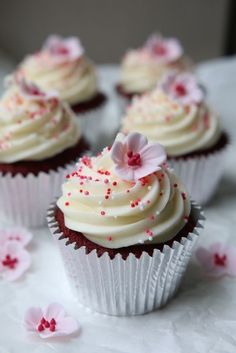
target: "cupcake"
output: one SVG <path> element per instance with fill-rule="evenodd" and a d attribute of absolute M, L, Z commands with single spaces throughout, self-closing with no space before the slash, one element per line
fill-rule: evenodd
<path fill-rule="evenodd" d="M 70 105 L 81 121 L 81 129 L 87 136 L 92 143 L 97 143 L 99 129 L 97 129 L 103 117 L 106 98 L 104 94 L 99 90 L 96 72 L 94 64 L 88 59 L 80 42 L 76 37 L 71 37 L 66 39 L 53 35 L 48 38 L 40 51 L 26 57 L 19 66 L 16 75 L 24 78 L 37 84 L 42 89 L 46 91 L 50 90 L 57 91 L 60 99 L 66 102 Z M 94 129 L 94 124 L 96 124 L 96 129 Z"/>
<path fill-rule="evenodd" d="M 122 131 L 126 133 L 133 131 L 137 131 L 146 135 L 150 141 L 158 141 L 165 147 L 168 156 L 168 160 L 174 169 L 177 175 L 184 183 L 193 199 L 202 204 L 206 203 L 210 198 L 214 192 L 224 169 L 225 154 L 228 138 L 226 134 L 221 128 L 218 115 L 207 105 L 202 91 L 193 75 L 189 73 L 170 73 L 163 81 L 161 85 L 149 93 L 140 97 L 135 98 L 127 110 L 122 121 Z"/>
<path fill-rule="evenodd" d="M 182 71 L 191 68 L 192 65 L 189 59 L 184 54 L 183 49 L 179 41 L 173 38 L 164 38 L 158 35 L 152 35 L 146 42 L 143 47 L 133 50 L 129 50 L 124 57 L 121 64 L 121 72 L 120 81 L 116 88 L 118 95 L 119 102 L 124 110 L 134 95 L 139 95 L 148 92 L 153 89 L 162 78 L 171 70 L 175 70 Z"/>
<path fill-rule="evenodd" d="M 48 224 L 55 241 L 59 247 L 69 279 L 79 302 L 95 311 L 113 315 L 131 315 L 142 314 L 162 307 L 176 293 L 188 263 L 194 245 L 198 237 L 203 218 L 201 210 L 196 204 L 190 202 L 187 192 L 176 176 L 166 165 L 166 154 L 163 147 L 157 143 L 149 144 L 145 136 L 137 133 L 132 133 L 125 137 L 119 133 L 111 149 L 107 147 L 96 157 L 83 157 L 62 187 L 62 195 L 57 202 L 52 204 L 48 213 Z"/>
<path fill-rule="evenodd" d="M 15 81 L 13 80 L 0 100 L 0 213 L 9 221 L 27 226 L 40 226 L 44 224 L 48 206 L 54 197 L 59 193 L 61 183 L 67 173 L 71 171 L 71 162 L 75 162 L 79 155 L 88 148 L 86 141 L 82 138 L 78 124 L 69 106 L 58 99 L 57 93 L 50 91 L 46 93 L 34 85 L 23 80 Z"/>

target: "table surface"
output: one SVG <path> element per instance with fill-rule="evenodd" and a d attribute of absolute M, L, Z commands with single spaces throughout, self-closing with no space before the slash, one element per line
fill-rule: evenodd
<path fill-rule="evenodd" d="M 13 283 L 0 282 L 0 353 L 14 353 L 18 352 L 29 353 L 66 352 L 75 353 L 144 353 L 148 352 L 175 353 L 202 353 L 206 352 L 223 353 L 236 353 L 236 279 L 225 278 L 218 280 L 212 280 L 206 279 L 193 258 L 189 267 L 179 294 L 165 309 L 142 316 L 119 318 L 93 313 L 79 305 L 72 296 L 64 271 L 60 256 L 48 232 L 47 228 L 33 231 L 34 238 L 29 248 L 33 259 L 32 267 L 22 279 Z M 218 240 L 236 245 L 236 142 L 236 58 L 220 59 L 198 65 L 198 76 L 208 89 L 208 99 L 220 113 L 222 118 L 222 123 L 232 136 L 232 145 L 229 152 L 225 174 L 214 198 L 204 210 L 207 218 L 205 231 L 201 238 L 200 243 L 207 244 Z M 62 303 L 68 312 L 78 319 L 81 325 L 81 330 L 78 335 L 70 339 L 46 341 L 28 336 L 22 324 L 22 319 L 26 310 L 30 306 L 44 306 L 55 301 Z M 118 77 L 118 69 L 114 66 L 105 66 L 100 68 L 100 73 L 103 86 L 113 100 L 107 108 L 107 116 L 108 126 L 112 134 L 118 126 L 118 114 L 115 104 L 115 96 L 112 88 Z"/>

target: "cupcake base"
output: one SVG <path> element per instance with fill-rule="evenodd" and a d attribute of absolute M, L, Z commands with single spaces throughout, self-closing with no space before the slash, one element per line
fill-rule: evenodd
<path fill-rule="evenodd" d="M 11 223 L 31 227 L 37 227 L 45 225 L 47 209 L 51 202 L 60 192 L 62 183 L 65 179 L 66 175 L 72 171 L 75 161 L 80 157 L 81 153 L 86 151 L 88 145 L 86 141 L 81 139 L 77 145 L 69 149 L 54 157 L 42 161 L 34 162 L 28 161 L 9 164 L 0 163 L 0 212 L 2 217 Z"/>
<path fill-rule="evenodd" d="M 73 111 L 77 114 L 84 113 L 86 113 L 91 110 L 96 109 L 105 103 L 107 99 L 104 93 L 99 92 L 93 97 L 89 100 L 76 104 L 72 105 L 71 107 Z"/>
<path fill-rule="evenodd" d="M 212 197 L 224 171 L 227 148 L 229 143 L 229 139 L 226 133 L 223 132 L 217 143 L 210 148 L 200 151 L 193 152 L 183 156 L 175 157 L 168 156 L 168 161 L 170 165 L 174 170 L 176 174 L 186 187 L 192 198 L 201 204 L 206 204 Z"/>
<path fill-rule="evenodd" d="M 135 95 L 140 95 L 140 93 L 131 93 L 125 92 L 125 91 L 121 84 L 117 84 L 115 87 L 117 100 L 118 107 L 121 113 L 124 113 L 126 110 L 132 99 Z"/>
<path fill-rule="evenodd" d="M 57 210 L 55 204 L 52 204 L 48 213 L 48 224 L 51 232 L 60 250 L 68 276 L 75 294 L 79 302 L 95 311 L 111 315 L 119 315 L 117 316 L 143 314 L 162 307 L 175 295 L 187 266 L 190 257 L 204 219 L 201 209 L 196 204 L 192 204 L 192 208 L 191 221 L 189 225 L 192 229 L 189 233 L 186 227 L 184 231 L 184 236 L 179 235 L 169 243 L 152 247 L 151 254 L 144 250 L 137 254 L 128 251 L 124 257 L 124 249 L 118 249 L 116 254 L 109 253 L 106 248 L 99 247 L 94 244 L 93 249 L 89 247 L 88 243 L 79 245 L 75 237 L 68 234 Z M 81 234 L 77 233 L 77 237 L 81 239 Z M 140 249 L 145 245 L 139 245 Z"/>

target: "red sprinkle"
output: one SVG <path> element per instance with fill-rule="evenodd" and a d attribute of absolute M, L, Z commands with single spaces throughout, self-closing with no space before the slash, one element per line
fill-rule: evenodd
<path fill-rule="evenodd" d="M 105 211 L 101 211 L 101 215 L 104 216 L 106 214 Z"/>
<path fill-rule="evenodd" d="M 69 202 L 65 202 L 65 206 L 69 206 Z"/>

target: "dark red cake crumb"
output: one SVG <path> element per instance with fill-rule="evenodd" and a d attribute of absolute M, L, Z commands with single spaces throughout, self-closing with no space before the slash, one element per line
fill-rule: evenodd
<path fill-rule="evenodd" d="M 46 159 L 42 161 L 22 161 L 9 164 L 5 163 L 0 163 L 0 172 L 4 175 L 9 172 L 13 176 L 20 174 L 26 176 L 31 173 L 36 176 L 41 172 L 48 172 L 52 170 L 56 170 L 60 167 L 64 167 L 67 164 L 73 161 L 77 161 L 81 155 L 89 149 L 89 144 L 84 138 L 80 138 L 79 142 L 74 146 L 53 157 Z"/>
<path fill-rule="evenodd" d="M 71 106 L 72 110 L 76 113 L 85 113 L 88 111 L 99 107 L 103 104 L 104 104 L 107 98 L 106 97 L 103 93 L 99 92 L 98 94 L 91 99 L 84 102 L 79 103 Z"/>
<path fill-rule="evenodd" d="M 229 144 L 229 139 L 228 135 L 224 132 L 223 131 L 218 141 L 212 146 L 206 149 L 192 152 L 184 155 L 178 156 L 168 156 L 168 158 L 174 160 L 185 159 L 202 156 L 206 156 L 215 152 L 219 151 Z"/>
<path fill-rule="evenodd" d="M 143 94 L 139 92 L 129 93 L 125 91 L 121 84 L 119 84 L 115 86 L 115 88 L 118 94 L 119 94 L 128 100 L 129 100 L 130 102 L 135 95 L 139 95 Z"/>
<path fill-rule="evenodd" d="M 86 253 L 89 254 L 91 251 L 96 250 L 98 257 L 102 256 L 106 251 L 112 260 L 117 254 L 121 254 L 121 255 L 124 260 L 128 257 L 130 253 L 134 254 L 136 258 L 140 258 L 143 252 L 145 252 L 152 256 L 154 250 L 157 249 L 161 251 L 163 250 L 164 245 L 172 246 L 174 241 L 180 242 L 181 238 L 187 236 L 191 232 L 192 232 L 196 224 L 191 214 L 186 224 L 178 234 L 172 239 L 167 242 L 160 244 L 145 244 L 137 245 L 115 249 L 107 248 L 94 243 L 86 238 L 82 233 L 71 230 L 66 227 L 64 221 L 64 215 L 60 209 L 57 206 L 55 209 L 55 218 L 58 223 L 59 228 L 63 235 L 60 239 L 68 239 L 66 245 L 70 244 L 75 243 L 75 250 L 85 245 L 86 249 Z"/>

